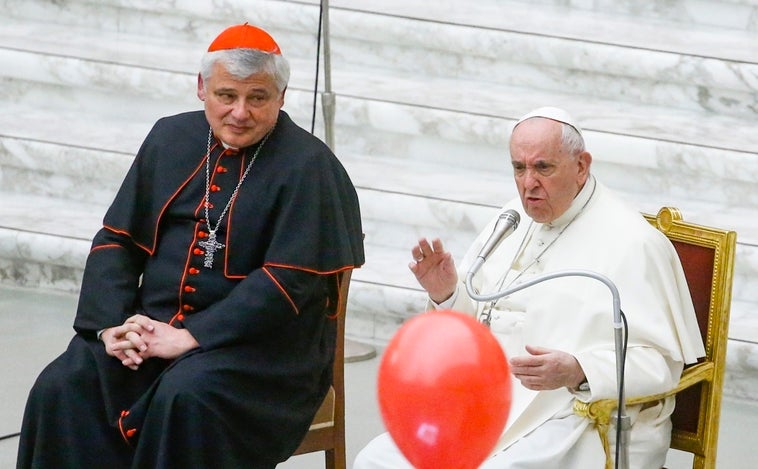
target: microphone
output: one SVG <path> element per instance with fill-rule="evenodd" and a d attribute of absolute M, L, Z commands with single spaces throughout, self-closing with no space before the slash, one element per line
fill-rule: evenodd
<path fill-rule="evenodd" d="M 501 213 L 498 218 L 491 234 L 482 247 L 476 259 L 469 270 L 468 275 L 473 276 L 481 267 L 490 255 L 506 237 L 513 233 L 518 227 L 520 220 L 520 214 L 512 208 Z"/>

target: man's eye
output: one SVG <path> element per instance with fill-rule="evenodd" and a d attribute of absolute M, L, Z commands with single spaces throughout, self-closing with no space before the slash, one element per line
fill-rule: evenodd
<path fill-rule="evenodd" d="M 554 167 L 553 165 L 542 164 L 540 165 L 536 165 L 535 167 L 536 171 L 543 175 L 549 174 L 553 171 Z"/>

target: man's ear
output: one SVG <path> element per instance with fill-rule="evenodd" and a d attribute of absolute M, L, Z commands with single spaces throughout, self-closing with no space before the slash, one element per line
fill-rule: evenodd
<path fill-rule="evenodd" d="M 587 151 L 583 151 L 578 155 L 577 160 L 578 162 L 580 175 L 585 178 L 588 177 L 590 168 L 592 162 L 592 158 L 591 154 Z"/>
<path fill-rule="evenodd" d="M 197 94 L 198 98 L 202 101 L 205 101 L 206 95 L 204 84 L 201 74 L 198 73 L 197 82 Z"/>

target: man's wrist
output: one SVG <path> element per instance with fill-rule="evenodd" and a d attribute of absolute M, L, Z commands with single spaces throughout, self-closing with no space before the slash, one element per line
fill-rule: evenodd
<path fill-rule="evenodd" d="M 576 393 L 577 392 L 589 392 L 590 388 L 589 383 L 586 376 L 582 373 L 581 381 L 580 381 L 576 384 L 573 386 L 569 386 L 569 388 L 572 392 Z"/>
<path fill-rule="evenodd" d="M 434 298 L 430 295 L 429 297 L 431 301 L 438 305 L 439 305 L 447 301 L 454 295 L 455 291 L 454 289 L 452 292 L 451 292 L 440 300 Z"/>

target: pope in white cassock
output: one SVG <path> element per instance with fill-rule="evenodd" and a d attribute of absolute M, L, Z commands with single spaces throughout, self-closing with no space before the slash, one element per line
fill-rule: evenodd
<path fill-rule="evenodd" d="M 616 283 L 629 327 L 625 374 L 626 397 L 666 392 L 677 384 L 685 363 L 695 362 L 704 352 L 686 282 L 677 254 L 667 238 L 647 223 L 638 211 L 626 205 L 590 174 L 591 156 L 585 148 L 581 130 L 564 110 L 542 107 L 526 115 L 515 124 L 510 141 L 510 155 L 519 198 L 503 207 L 518 210 L 522 220 L 516 231 L 495 250 L 473 279 L 473 286 L 480 294 L 493 293 L 540 275 L 561 270 L 588 270 L 604 275 Z M 478 303 L 469 298 L 449 252 L 445 251 L 441 240 L 421 240 L 412 249 L 411 271 L 429 295 L 429 308 L 458 310 L 490 320 L 491 329 L 509 359 L 512 376 L 512 403 L 508 423 L 490 457 L 480 466 L 487 469 L 544 468 L 604 468 L 605 456 L 598 433 L 588 420 L 573 413 L 573 400 L 591 401 L 617 397 L 615 349 L 612 322 L 612 297 L 608 287 L 593 278 L 565 277 L 544 282 L 491 303 Z M 660 468 L 664 463 L 670 440 L 673 396 L 652 405 L 627 407 L 632 426 L 629 439 L 629 461 L 632 468 Z M 412 468 L 386 432 L 369 443 L 357 456 L 354 469 Z M 461 272 L 466 272 L 494 228 L 494 218 L 471 247 L 461 263 Z M 615 432 L 610 432 L 611 449 L 615 452 Z"/>

